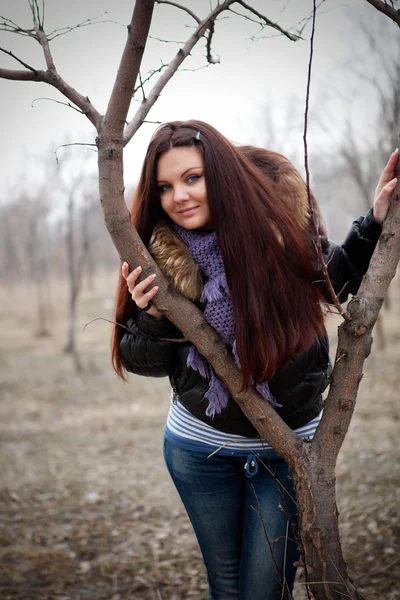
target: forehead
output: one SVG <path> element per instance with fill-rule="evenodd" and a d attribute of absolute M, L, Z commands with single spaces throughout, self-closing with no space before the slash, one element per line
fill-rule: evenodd
<path fill-rule="evenodd" d="M 187 169 L 194 168 L 203 167 L 203 156 L 201 150 L 195 146 L 187 146 L 183 147 L 172 148 L 160 155 L 157 166 L 157 180 L 166 180 L 172 177 L 180 177 Z"/>

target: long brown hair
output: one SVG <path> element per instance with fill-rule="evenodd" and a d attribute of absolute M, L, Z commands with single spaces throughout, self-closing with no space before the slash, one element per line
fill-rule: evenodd
<path fill-rule="evenodd" d="M 268 165 L 257 169 L 257 154 L 251 151 L 252 147 L 237 148 L 213 127 L 201 121 L 192 120 L 184 122 L 177 121 L 165 124 L 156 131 L 149 145 L 131 210 L 132 220 L 143 242 L 147 247 L 154 227 L 166 216 L 161 207 L 157 179 L 157 165 L 160 155 L 172 148 L 197 145 L 203 154 L 207 197 L 225 268 L 233 306 L 236 334 L 236 346 L 246 387 L 252 375 L 257 384 L 269 380 L 281 366 L 287 363 L 294 355 L 310 346 L 317 335 L 324 332 L 324 318 L 320 302 L 322 293 L 312 282 L 315 273 L 310 237 L 307 232 L 308 217 L 300 223 L 293 208 L 284 195 L 285 191 L 268 171 Z M 134 314 L 135 307 L 121 275 L 117 295 L 116 322 L 123 323 Z M 123 378 L 124 372 L 120 357 L 119 344 L 123 334 L 122 328 L 115 326 L 113 340 L 113 362 L 116 372 Z"/>

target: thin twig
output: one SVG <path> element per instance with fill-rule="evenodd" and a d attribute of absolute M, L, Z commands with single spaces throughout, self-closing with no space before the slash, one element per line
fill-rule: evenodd
<path fill-rule="evenodd" d="M 148 38 L 157 41 L 164 43 L 172 43 L 180 45 L 182 45 L 186 42 L 179 41 L 177 40 L 165 39 L 150 35 L 149 34 Z"/>
<path fill-rule="evenodd" d="M 132 330 L 129 328 L 121 324 L 114 321 L 101 316 L 99 316 L 91 320 L 85 324 L 82 330 L 83 331 L 85 330 L 87 326 L 94 322 L 99 320 L 103 320 L 111 324 L 113 324 L 119 326 L 123 328 L 127 331 L 131 333 L 132 333 Z"/>
<path fill-rule="evenodd" d="M 54 152 L 56 156 L 56 161 L 58 165 L 59 160 L 58 159 L 57 152 L 59 149 L 60 148 L 72 146 L 84 146 L 88 147 L 93 146 L 91 147 L 96 147 L 96 150 L 92 150 L 92 148 L 88 148 L 92 151 L 96 152 L 98 151 L 97 148 L 96 144 L 90 143 L 66 143 L 68 144 L 63 144 L 58 146 L 55 150 Z"/>
<path fill-rule="evenodd" d="M 5 48 L 0 47 L 0 51 L 12 57 L 13 58 L 23 66 L 30 70 L 31 71 L 35 74 L 37 74 L 37 70 L 32 67 L 28 64 L 23 61 L 15 55 L 14 56 L 13 52 L 3 49 Z"/>
<path fill-rule="evenodd" d="M 46 97 L 41 97 L 34 99 L 31 104 L 32 107 L 34 107 L 34 103 L 39 100 L 46 100 L 54 102 L 63 105 L 72 109 L 76 111 L 81 114 L 86 115 L 88 111 L 83 111 L 69 103 L 62 102 L 52 98 Z"/>
<path fill-rule="evenodd" d="M 134 333 L 131 329 L 119 323 L 101 316 L 100 316 L 91 320 L 87 323 L 84 326 L 82 330 L 83 332 L 85 330 L 86 326 L 98 320 L 103 320 L 112 324 L 116 325 L 125 329 L 130 333 Z M 157 338 L 162 341 L 167 341 L 179 343 L 183 343 L 189 341 L 185 338 L 181 338 L 177 339 L 173 338 Z"/>
<path fill-rule="evenodd" d="M 282 28 L 276 23 L 267 18 L 266 16 L 260 13 L 254 8 L 247 4 L 242 0 L 237 0 L 237 3 L 250 12 L 256 15 L 260 19 L 260 23 L 263 27 L 264 23 L 266 26 L 274 28 L 286 37 L 292 41 L 298 41 L 300 38 L 300 36 L 291 33 L 287 31 Z"/>
<path fill-rule="evenodd" d="M 125 28 L 125 24 L 112 20 L 108 19 L 97 21 L 99 19 L 104 15 L 108 14 L 108 10 L 103 13 L 95 17 L 86 19 L 86 20 L 81 22 L 76 25 L 69 27 L 65 27 L 53 30 L 52 32 L 47 35 L 48 40 L 51 41 L 61 36 L 71 32 L 76 29 L 88 26 L 100 24 L 111 23 L 116 24 Z"/>
<path fill-rule="evenodd" d="M 140 84 L 139 85 L 140 90 L 141 88 L 142 94 L 142 101 L 145 102 L 146 100 L 145 92 L 144 91 L 143 82 L 140 71 L 139 71 L 138 75 Z"/>
<path fill-rule="evenodd" d="M 256 512 L 258 512 L 261 522 L 265 537 L 267 541 L 270 552 L 275 568 L 278 577 L 281 581 L 281 576 L 278 565 L 275 558 L 272 547 L 271 541 L 269 538 L 264 520 L 262 514 L 260 501 L 259 500 L 254 486 L 251 482 L 251 486 L 257 503 L 258 509 Z"/>
<path fill-rule="evenodd" d="M 285 599 L 284 598 L 285 589 L 286 587 L 289 594 L 291 600 L 292 596 L 286 580 L 286 562 L 287 546 L 288 536 L 289 520 L 288 518 L 286 526 L 285 543 L 284 555 L 283 574 L 283 586 L 280 600 L 281 600 Z"/>
<path fill-rule="evenodd" d="M 155 1 L 159 4 L 165 4 L 173 6 L 179 9 L 184 11 L 188 14 L 199 24 L 200 24 L 201 20 L 192 11 L 186 7 L 171 1 L 167 0 L 157 0 Z"/>
<path fill-rule="evenodd" d="M 313 0 L 313 8 L 312 29 L 310 41 L 310 52 L 308 68 L 308 73 L 306 95 L 304 121 L 304 131 L 303 135 L 304 147 L 304 158 L 306 177 L 306 181 L 308 200 L 312 226 L 314 231 L 315 238 L 314 242 L 317 248 L 317 252 L 322 271 L 323 271 L 328 289 L 332 298 L 333 303 L 346 322 L 350 322 L 352 317 L 343 309 L 335 292 L 328 272 L 327 266 L 324 260 L 323 253 L 319 231 L 319 226 L 314 208 L 316 201 L 310 189 L 310 176 L 308 158 L 307 131 L 308 124 L 309 102 L 310 97 L 311 77 L 313 59 L 316 13 L 316 0 Z"/>
<path fill-rule="evenodd" d="M 32 37 L 35 37 L 33 29 L 25 29 L 20 26 L 10 19 L 0 14 L 0 18 L 4 20 L 4 23 L 0 23 L 0 30 L 21 35 Z"/>
<path fill-rule="evenodd" d="M 384 572 L 395 564 L 400 560 L 400 557 L 385 567 L 376 571 L 374 571 L 371 573 L 369 573 L 369 577 L 374 576 L 380 574 Z M 355 577 L 353 578 L 356 580 L 362 578 L 363 578 L 366 576 L 363 574 Z"/>

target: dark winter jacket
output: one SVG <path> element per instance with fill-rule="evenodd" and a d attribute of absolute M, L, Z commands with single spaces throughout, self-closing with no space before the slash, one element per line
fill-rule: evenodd
<path fill-rule="evenodd" d="M 128 371 L 141 375 L 155 377 L 169 376 L 174 393 L 181 403 L 195 416 L 215 428 L 224 432 L 252 437 L 258 437 L 257 432 L 231 397 L 222 413 L 212 418 L 205 415 L 208 402 L 204 395 L 208 388 L 208 381 L 185 363 L 191 343 L 160 340 L 160 338 L 181 339 L 182 333 L 164 317 L 160 322 L 143 312 L 138 312 L 135 318 L 130 319 L 127 324 L 131 331 L 125 333 L 121 341 L 120 348 L 123 364 Z M 308 349 L 293 357 L 287 366 L 278 370 L 269 383 L 271 392 L 282 407 L 276 410 L 286 423 L 293 429 L 300 427 L 318 415 L 322 408 L 322 393 L 328 384 L 330 369 L 328 349 L 328 341 L 326 337 L 316 337 L 314 344 Z M 324 251 L 324 256 L 335 291 L 340 295 L 340 301 L 344 302 L 350 294 L 355 294 L 368 267 L 369 262 L 381 232 L 381 225 L 375 222 L 371 210 L 365 218 L 361 217 L 355 220 L 342 246 L 326 240 Z M 331 300 L 326 292 L 327 302 Z M 315 279 L 320 279 L 318 272 Z"/>

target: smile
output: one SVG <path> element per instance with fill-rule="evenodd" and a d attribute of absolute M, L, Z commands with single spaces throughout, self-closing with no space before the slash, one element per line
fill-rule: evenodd
<path fill-rule="evenodd" d="M 192 214 L 193 214 L 194 211 L 197 210 L 198 207 L 197 206 L 186 209 L 182 209 L 184 210 L 178 212 L 179 215 L 188 216 Z"/>

